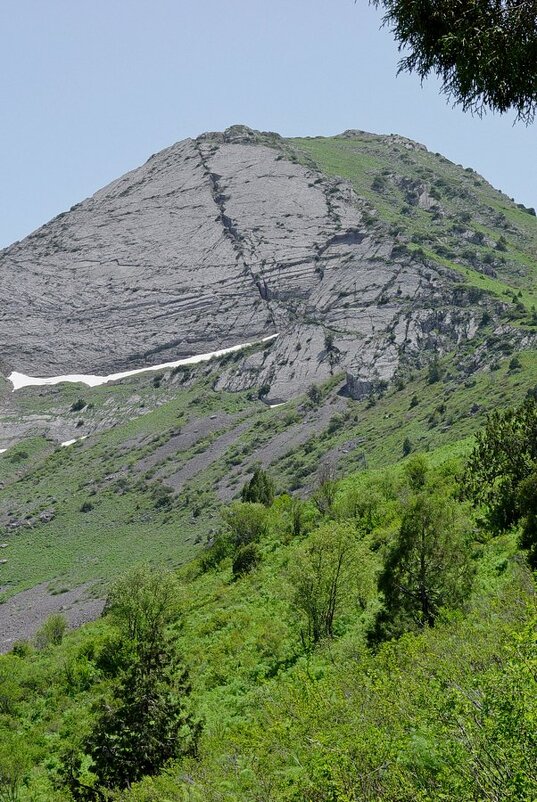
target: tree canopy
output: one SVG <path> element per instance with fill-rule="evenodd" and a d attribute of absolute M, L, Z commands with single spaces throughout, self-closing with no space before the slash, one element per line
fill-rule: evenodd
<path fill-rule="evenodd" d="M 462 606 L 470 591 L 473 575 L 468 538 L 458 518 L 458 509 L 456 503 L 445 497 L 421 492 L 411 499 L 403 516 L 399 532 L 379 579 L 379 588 L 384 596 L 384 608 L 379 611 L 371 641 L 399 635 L 408 630 L 418 630 L 434 624 L 442 607 L 456 608 Z"/>
<path fill-rule="evenodd" d="M 442 82 L 442 91 L 464 109 L 482 114 L 486 109 L 503 113 L 514 109 L 518 119 L 528 123 L 533 121 L 537 105 L 537 0 L 369 0 L 372 4 L 385 9 L 384 21 L 392 30 L 401 50 L 407 53 L 400 62 L 400 71 L 416 72 L 422 80 L 431 74 L 436 74 Z"/>

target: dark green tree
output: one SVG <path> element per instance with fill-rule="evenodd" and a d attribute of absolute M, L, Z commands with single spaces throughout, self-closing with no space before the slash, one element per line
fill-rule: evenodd
<path fill-rule="evenodd" d="M 528 562 L 533 569 L 537 571 L 537 473 L 534 472 L 520 483 L 518 487 L 518 505 L 523 518 L 522 528 L 519 542 L 521 547 L 528 551 Z"/>
<path fill-rule="evenodd" d="M 437 356 L 435 356 L 429 366 L 428 371 L 428 383 L 431 384 L 439 382 L 442 377 L 442 370 Z"/>
<path fill-rule="evenodd" d="M 267 507 L 272 505 L 274 498 L 274 483 L 270 476 L 259 466 L 254 469 L 253 477 L 243 486 L 241 493 L 241 498 L 242 502 L 259 503 Z"/>
<path fill-rule="evenodd" d="M 457 514 L 457 505 L 451 500 L 423 492 L 412 498 L 403 517 L 399 532 L 379 578 L 379 589 L 384 597 L 384 608 L 379 612 L 371 638 L 373 642 L 389 637 L 399 636 L 406 631 L 419 630 L 434 624 L 442 607 L 456 608 L 462 605 L 470 590 L 473 573 L 468 540 Z"/>
<path fill-rule="evenodd" d="M 125 654 L 124 667 L 112 684 L 111 692 L 96 708 L 94 721 L 90 731 L 82 740 L 78 750 L 70 750 L 65 756 L 61 772 L 63 782 L 77 800 L 106 800 L 108 790 L 126 788 L 144 776 L 157 774 L 170 759 L 195 754 L 200 725 L 190 713 L 188 701 L 190 689 L 185 668 L 179 664 L 167 627 L 175 617 L 176 582 L 172 574 L 138 566 L 115 584 L 109 595 L 105 610 L 118 635 L 117 650 Z M 91 773 L 86 776 L 82 768 L 90 760 Z"/>
<path fill-rule="evenodd" d="M 537 0 L 369 0 L 385 10 L 384 22 L 390 26 L 399 45 L 407 54 L 400 62 L 399 71 L 416 72 L 422 80 L 431 74 L 436 74 L 442 83 L 442 91 L 464 109 L 479 113 L 488 109 L 503 113 L 513 108 L 520 120 L 532 122 L 537 106 Z"/>
<path fill-rule="evenodd" d="M 408 456 L 411 452 L 413 448 L 413 445 L 411 441 L 408 437 L 405 437 L 405 439 L 403 443 L 402 450 L 403 456 Z"/>
<path fill-rule="evenodd" d="M 521 506 L 521 502 L 526 496 L 520 494 L 519 485 L 537 471 L 537 403 L 534 397 L 529 397 L 523 404 L 516 408 L 494 412 L 488 416 L 484 429 L 476 435 L 476 444 L 467 463 L 464 479 L 464 488 L 467 495 L 477 504 L 483 504 L 486 508 L 489 526 L 498 532 L 504 531 L 521 519 L 527 509 Z"/>
<path fill-rule="evenodd" d="M 163 642 L 157 652 L 145 653 L 143 659 L 134 659 L 115 685 L 112 702 L 105 702 L 100 706 L 94 727 L 84 746 L 84 752 L 92 758 L 92 770 L 98 780 L 98 785 L 108 789 L 128 787 L 146 775 L 155 775 L 170 760 L 186 754 L 195 754 L 199 725 L 186 710 L 184 701 L 190 692 L 186 670 L 175 660 L 171 646 Z"/>

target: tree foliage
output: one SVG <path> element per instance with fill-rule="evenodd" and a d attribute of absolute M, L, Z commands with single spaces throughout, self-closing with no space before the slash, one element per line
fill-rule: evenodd
<path fill-rule="evenodd" d="M 384 568 L 379 578 L 379 588 L 384 597 L 384 606 L 377 618 L 372 640 L 399 635 L 408 630 L 419 630 L 434 624 L 442 607 L 458 607 L 462 605 L 470 590 L 472 579 L 472 567 L 467 538 L 458 520 L 456 503 L 448 499 L 422 492 L 411 499 L 403 516 L 398 535 L 385 563 Z"/>
<path fill-rule="evenodd" d="M 537 106 L 537 0 L 370 0 L 376 6 L 381 6 L 385 11 L 384 20 L 392 29 L 401 49 L 409 52 L 400 62 L 400 71 L 416 72 L 422 80 L 432 73 L 440 77 L 443 92 L 466 110 L 481 113 L 487 109 L 504 113 L 513 108 L 519 119 L 529 123 L 533 120 Z"/>
<path fill-rule="evenodd" d="M 177 582 L 173 574 L 164 570 L 152 569 L 145 565 L 140 565 L 134 567 L 113 585 L 108 595 L 104 612 L 109 615 L 111 621 L 119 630 L 121 639 L 132 647 L 137 655 L 143 658 L 145 653 L 149 655 L 157 653 L 165 638 L 166 627 L 176 615 Z"/>
<path fill-rule="evenodd" d="M 303 642 L 315 644 L 323 638 L 334 635 L 334 621 L 343 597 L 349 590 L 349 573 L 355 554 L 356 532 L 347 524 L 333 524 L 325 524 L 312 534 L 309 541 L 298 550 L 291 571 L 291 577 L 294 590 L 294 602 L 305 618 L 306 626 L 303 632 Z"/>
<path fill-rule="evenodd" d="M 94 721 L 90 731 L 82 739 L 79 749 L 68 750 L 64 758 L 61 772 L 63 781 L 75 799 L 82 801 L 107 799 L 107 789 L 126 788 L 146 775 L 155 775 L 172 758 L 195 753 L 200 726 L 190 713 L 187 702 L 190 691 L 186 669 L 178 661 L 167 627 L 175 616 L 175 601 L 176 583 L 172 574 L 137 566 L 116 582 L 110 592 L 105 609 L 120 635 L 115 647 L 127 655 L 126 665 L 114 682 L 110 694 L 96 704 Z M 89 762 L 90 773 L 83 771 Z"/>
<path fill-rule="evenodd" d="M 243 502 L 258 503 L 262 504 L 267 507 L 271 505 L 274 499 L 274 483 L 270 476 L 260 467 L 255 467 L 252 478 L 243 487 L 241 493 L 241 498 Z"/>
<path fill-rule="evenodd" d="M 488 523 L 497 532 L 504 531 L 517 522 L 529 509 L 528 487 L 521 495 L 521 483 L 537 471 L 537 401 L 529 397 L 521 406 L 503 411 L 496 411 L 489 415 L 485 427 L 476 437 L 476 444 L 467 464 L 464 480 L 465 492 L 477 504 L 484 504 L 487 511 Z"/>
<path fill-rule="evenodd" d="M 0 802 L 18 802 L 22 790 L 30 774 L 31 766 L 31 754 L 23 737 L 14 733 L 0 733 Z"/>

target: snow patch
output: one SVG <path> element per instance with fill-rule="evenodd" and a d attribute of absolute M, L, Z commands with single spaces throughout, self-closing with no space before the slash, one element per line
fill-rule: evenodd
<path fill-rule="evenodd" d="M 86 374 L 73 374 L 51 377 L 32 377 L 14 371 L 7 377 L 13 386 L 13 391 L 29 386 L 55 385 L 64 382 L 85 384 L 91 387 L 118 380 L 142 373 L 204 362 L 216 357 L 220 357 L 248 347 L 270 341 L 276 338 L 279 334 L 274 334 L 259 340 L 245 343 L 215 351 L 153 366 L 103 376 Z"/>
<path fill-rule="evenodd" d="M 60 443 L 61 448 L 62 447 L 66 447 L 71 445 L 79 441 L 85 440 L 87 437 L 87 435 L 77 438 L 71 439 L 67 441 Z"/>
<path fill-rule="evenodd" d="M 5 452 L 8 450 L 6 449 L 0 449 L 0 454 Z"/>

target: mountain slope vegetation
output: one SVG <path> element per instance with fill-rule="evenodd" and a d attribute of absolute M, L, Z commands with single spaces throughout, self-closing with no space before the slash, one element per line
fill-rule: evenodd
<path fill-rule="evenodd" d="M 0 321 L 6 335 L 0 375 L 0 798 L 15 801 L 357 802 L 361 800 L 478 800 L 527 802 L 537 797 L 536 689 L 535 494 L 537 218 L 475 174 L 404 138 L 349 131 L 337 137 L 290 139 L 237 126 L 178 144 L 1 254 L 6 271 L 21 270 L 27 292 L 43 291 L 51 318 L 61 317 L 54 281 L 76 262 L 94 294 L 83 314 L 92 315 L 104 293 L 115 308 L 100 307 L 95 331 L 81 344 L 78 318 L 59 322 L 59 348 L 34 349 L 30 320 L 15 337 L 11 312 Z M 275 338 L 199 364 L 165 367 L 94 387 L 72 382 L 13 390 L 7 375 L 16 368 L 46 373 L 145 367 L 273 334 Z M 98 224 L 99 236 L 90 247 L 79 234 Z M 32 307 L 33 323 L 46 313 L 40 301 Z"/>

